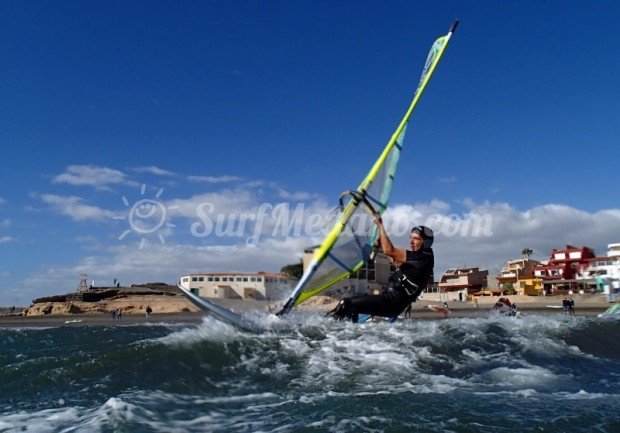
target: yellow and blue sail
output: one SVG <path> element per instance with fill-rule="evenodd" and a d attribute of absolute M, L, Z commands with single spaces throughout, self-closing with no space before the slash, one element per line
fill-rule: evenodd
<path fill-rule="evenodd" d="M 278 315 L 285 314 L 293 307 L 316 295 L 335 283 L 347 277 L 361 268 L 369 260 L 378 235 L 377 227 L 373 221 L 373 213 L 383 214 L 388 205 L 392 186 L 410 117 L 433 74 L 459 21 L 456 21 L 445 36 L 439 37 L 433 44 L 428 55 L 419 83 L 409 107 L 395 131 L 369 172 L 356 190 L 343 195 L 348 200 L 345 205 L 341 197 L 341 211 L 337 220 L 319 248 L 315 250 L 313 259 Z"/>

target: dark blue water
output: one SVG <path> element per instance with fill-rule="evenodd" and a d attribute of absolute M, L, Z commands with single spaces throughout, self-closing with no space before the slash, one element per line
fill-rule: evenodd
<path fill-rule="evenodd" d="M 272 331 L 259 336 L 241 333 L 208 318 L 201 326 L 167 325 L 143 325 L 111 327 L 64 327 L 45 329 L 0 329 L 0 432 L 24 431 L 49 432 L 171 432 L 378 432 L 422 431 L 443 432 L 620 432 L 620 320 L 561 316 L 526 316 L 522 318 L 457 319 L 358 325 L 330 322 L 313 315 L 294 315 L 286 320 L 267 323 Z"/>

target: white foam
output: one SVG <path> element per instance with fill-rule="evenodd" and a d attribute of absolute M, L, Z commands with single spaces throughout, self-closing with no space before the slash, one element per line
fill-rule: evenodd
<path fill-rule="evenodd" d="M 606 398 L 615 397 L 619 397 L 619 395 L 617 394 L 592 393 L 587 392 L 583 389 L 575 393 L 555 393 L 558 395 L 568 400 L 590 400 Z"/>
<path fill-rule="evenodd" d="M 522 387 L 526 386 L 546 384 L 559 378 L 559 377 L 547 369 L 539 366 L 530 366 L 517 368 L 501 367 L 495 368 L 486 374 L 490 378 L 491 382 L 497 385 L 504 385 Z"/>
<path fill-rule="evenodd" d="M 194 327 L 184 328 L 163 337 L 157 338 L 152 341 L 174 346 L 181 345 L 185 346 L 194 344 L 203 341 L 225 342 L 236 339 L 243 339 L 245 334 L 237 330 L 233 327 L 221 321 L 209 317 L 205 317 L 200 325 Z"/>

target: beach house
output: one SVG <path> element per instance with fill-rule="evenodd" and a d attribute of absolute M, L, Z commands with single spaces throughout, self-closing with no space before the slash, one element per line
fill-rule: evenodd
<path fill-rule="evenodd" d="M 441 292 L 455 292 L 458 296 L 458 300 L 466 300 L 468 295 L 479 291 L 482 289 L 487 287 L 488 281 L 488 270 L 481 270 L 477 267 L 472 267 L 468 268 L 455 268 L 446 270 L 442 276 L 438 285 Z"/>
<path fill-rule="evenodd" d="M 506 266 L 503 267 L 497 277 L 498 285 L 503 289 L 507 289 L 511 287 L 516 291 L 518 295 L 540 295 L 542 290 L 542 279 L 534 276 L 534 268 L 542 264 L 537 260 L 523 259 L 514 259 L 508 260 Z"/>
<path fill-rule="evenodd" d="M 542 279 L 543 293 L 551 295 L 571 291 L 576 292 L 587 289 L 588 282 L 576 278 L 579 272 L 589 266 L 591 259 L 595 258 L 594 250 L 586 246 L 577 247 L 569 245 L 562 249 L 552 249 L 548 262 L 534 267 L 534 277 Z"/>

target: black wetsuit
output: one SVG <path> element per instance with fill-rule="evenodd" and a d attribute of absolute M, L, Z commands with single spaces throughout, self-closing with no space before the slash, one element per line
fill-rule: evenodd
<path fill-rule="evenodd" d="M 361 295 L 343 298 L 333 312 L 334 316 L 341 319 L 347 318 L 356 323 L 360 314 L 385 317 L 395 317 L 402 313 L 410 303 L 415 301 L 433 277 L 434 259 L 432 248 L 423 248 L 418 251 L 406 251 L 406 262 L 400 265 L 389 278 L 387 290 L 378 295 Z"/>

